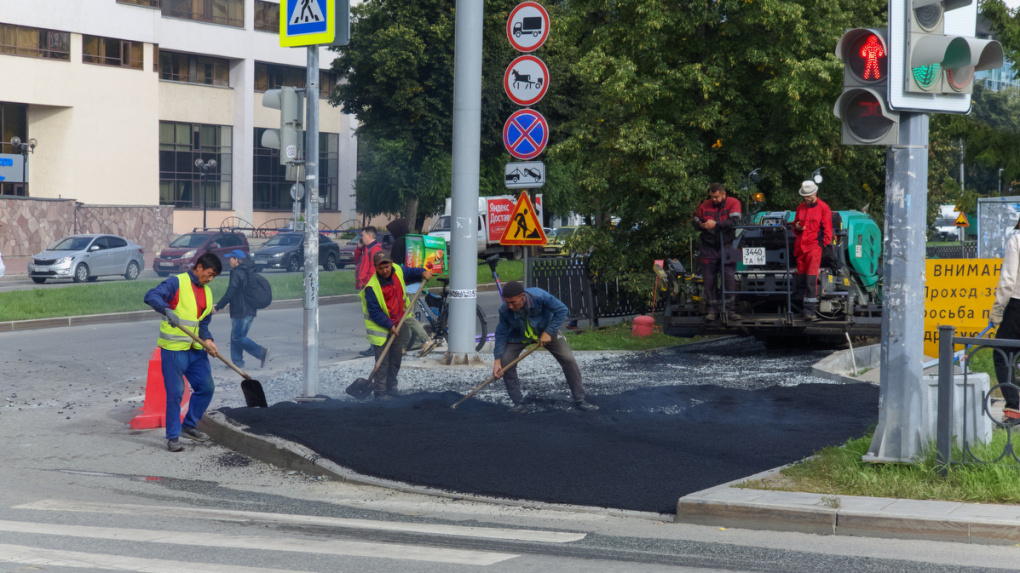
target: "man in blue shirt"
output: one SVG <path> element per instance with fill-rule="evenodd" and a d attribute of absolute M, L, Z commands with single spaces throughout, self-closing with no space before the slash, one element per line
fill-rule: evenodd
<path fill-rule="evenodd" d="M 562 367 L 576 408 L 583 411 L 597 411 L 597 406 L 586 401 L 579 367 L 565 338 L 559 331 L 568 313 L 567 307 L 552 295 L 540 288 L 525 288 L 517 281 L 504 284 L 502 295 L 505 303 L 499 310 L 500 319 L 495 334 L 493 377 L 503 377 L 508 394 L 514 404 L 512 412 L 527 413 L 516 366 L 503 371 L 502 364 L 514 361 L 527 346 L 536 343 L 548 350 Z"/>

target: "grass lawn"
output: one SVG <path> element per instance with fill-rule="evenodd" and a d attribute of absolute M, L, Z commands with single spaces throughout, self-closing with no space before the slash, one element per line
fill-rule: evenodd
<path fill-rule="evenodd" d="M 926 500 L 941 500 L 974 503 L 1020 504 L 1020 467 L 1006 463 L 983 465 L 952 465 L 944 477 L 939 475 L 934 452 L 918 464 L 874 464 L 861 461 L 872 440 L 872 433 L 838 446 L 825 448 L 812 457 L 783 469 L 778 477 L 766 481 L 742 482 L 739 487 L 815 493 L 830 495 L 846 495 Z M 1006 430 L 995 429 L 991 444 L 975 447 L 975 453 L 981 459 L 992 460 L 1001 455 L 1006 441 Z"/>
<path fill-rule="evenodd" d="M 22 320 L 146 310 L 150 308 L 142 302 L 146 292 L 161 282 L 160 279 L 128 281 L 117 280 L 83 284 L 60 288 L 38 288 L 0 293 L 0 321 Z M 280 273 L 270 271 L 262 273 L 272 285 L 274 300 L 299 299 L 303 296 L 303 276 L 299 273 Z M 327 272 L 319 270 L 319 297 L 356 293 L 352 270 Z M 520 280 L 523 275 L 523 261 L 501 261 L 497 268 L 501 281 Z M 225 291 L 230 280 L 225 273 L 210 283 L 215 299 L 219 299 Z M 488 266 L 480 266 L 478 270 L 478 284 L 493 283 Z M 434 278 L 431 285 L 439 285 Z"/>
<path fill-rule="evenodd" d="M 565 336 L 572 350 L 578 351 L 585 350 L 648 350 L 690 343 L 704 338 L 698 337 L 687 339 L 666 335 L 661 332 L 661 327 L 657 326 L 652 335 L 644 337 L 635 337 L 631 335 L 632 321 L 624 321 L 614 325 L 592 329 L 584 329 L 576 331 L 565 330 Z"/>

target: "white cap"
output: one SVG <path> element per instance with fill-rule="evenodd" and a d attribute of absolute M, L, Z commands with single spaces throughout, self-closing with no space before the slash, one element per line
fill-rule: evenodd
<path fill-rule="evenodd" d="M 814 195 L 818 191 L 818 187 L 813 181 L 807 180 L 802 182 L 802 185 L 798 193 L 803 197 Z"/>

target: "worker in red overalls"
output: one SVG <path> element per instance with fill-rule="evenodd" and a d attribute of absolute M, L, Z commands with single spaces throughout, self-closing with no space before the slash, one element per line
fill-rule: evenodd
<path fill-rule="evenodd" d="M 809 180 L 803 182 L 799 192 L 803 202 L 797 207 L 793 226 L 796 236 L 794 253 L 797 263 L 797 290 L 804 293 L 802 312 L 804 320 L 813 321 L 818 319 L 816 312 L 818 297 L 818 284 L 817 277 L 822 257 L 823 248 L 831 244 L 833 236 L 831 208 L 817 197 L 818 185 Z"/>

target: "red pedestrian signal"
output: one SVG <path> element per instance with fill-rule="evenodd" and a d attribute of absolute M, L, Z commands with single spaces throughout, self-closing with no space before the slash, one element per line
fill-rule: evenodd
<path fill-rule="evenodd" d="M 844 62 L 843 93 L 837 101 L 833 113 L 842 120 L 842 143 L 853 145 L 887 145 L 897 143 L 899 115 L 889 110 L 886 100 L 889 66 L 889 54 L 885 30 L 857 28 L 847 31 L 837 43 L 836 54 Z"/>

